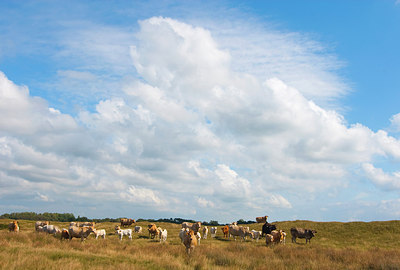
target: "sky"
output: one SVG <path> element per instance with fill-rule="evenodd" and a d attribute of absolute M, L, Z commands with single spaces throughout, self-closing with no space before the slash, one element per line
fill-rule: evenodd
<path fill-rule="evenodd" d="M 288 1 L 0 1 L 0 213 L 23 212 L 28 211 L 70 213 L 91 218 L 122 217 L 154 219 L 176 217 L 205 221 L 216 220 L 224 223 L 267 215 L 270 221 L 296 220 L 333 221 L 363 221 L 400 219 L 400 0 L 334 1 Z"/>

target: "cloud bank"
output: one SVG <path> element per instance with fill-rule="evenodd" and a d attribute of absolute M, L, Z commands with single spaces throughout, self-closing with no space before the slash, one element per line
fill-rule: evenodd
<path fill-rule="evenodd" d="M 398 172 L 391 175 L 373 165 L 377 158 L 398 161 L 400 157 L 400 141 L 383 131 L 374 132 L 361 124 L 348 125 L 342 115 L 335 111 L 321 107 L 309 97 L 336 96 L 346 92 L 341 82 L 323 68 L 315 66 L 320 87 L 301 91 L 292 85 L 306 89 L 309 78 L 293 79 L 284 72 L 290 64 L 290 58 L 279 73 L 265 65 L 256 72 L 251 68 L 235 68 L 234 64 L 244 60 L 235 58 L 247 53 L 234 53 L 232 48 L 220 46 L 209 30 L 169 18 L 154 17 L 139 22 L 140 28 L 135 38 L 137 42 L 128 46 L 132 64 L 138 75 L 122 82 L 120 88 L 112 91 L 112 95 L 97 101 L 94 110 L 84 109 L 76 116 L 69 115 L 49 106 L 44 98 L 30 96 L 28 87 L 15 84 L 0 72 L 0 166 L 1 202 L 4 209 L 29 208 L 30 202 L 35 201 L 46 211 L 77 212 L 91 217 L 118 216 L 129 216 L 149 218 L 180 216 L 203 220 L 218 219 L 225 222 L 241 218 L 252 219 L 254 215 L 267 214 L 278 219 L 302 218 L 313 219 L 322 217 L 307 212 L 323 194 L 338 194 L 356 182 L 360 175 L 367 175 L 379 190 L 398 189 Z M 97 79 L 91 72 L 64 70 L 58 75 L 83 81 L 91 81 Z M 101 47 L 98 52 L 106 50 L 109 63 L 115 63 L 108 50 Z M 399 120 L 397 115 L 392 117 L 392 124 L 397 127 Z M 269 46 L 277 41 L 278 33 L 274 33 Z M 261 50 L 252 56 L 262 55 Z M 355 218 L 364 218 L 362 213 Z M 314 74 L 310 71 L 301 74 Z"/>

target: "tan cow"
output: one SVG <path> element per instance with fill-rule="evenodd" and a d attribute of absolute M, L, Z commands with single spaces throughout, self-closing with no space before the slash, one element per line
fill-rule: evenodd
<path fill-rule="evenodd" d="M 256 217 L 256 222 L 259 223 L 266 223 L 267 221 L 268 216 L 264 216 L 262 217 Z"/>
<path fill-rule="evenodd" d="M 249 231 L 248 227 L 244 227 L 236 225 L 229 225 L 229 234 L 235 237 L 234 238 L 236 241 L 236 236 L 238 236 L 242 238 L 242 241 L 246 239 L 244 238 L 247 236 L 249 236 L 253 238 L 253 233 Z"/>
<path fill-rule="evenodd" d="M 120 221 L 120 223 L 122 227 L 127 226 L 129 226 L 136 223 L 135 219 L 121 218 Z"/>
<path fill-rule="evenodd" d="M 14 220 L 15 221 L 10 222 L 8 226 L 10 232 L 19 232 L 19 228 L 18 221 Z"/>
<path fill-rule="evenodd" d="M 95 227 L 95 222 L 82 222 L 77 224 L 79 225 L 77 226 L 82 227 Z"/>
<path fill-rule="evenodd" d="M 81 241 L 84 241 L 90 234 L 90 233 L 94 232 L 94 227 L 84 227 L 70 226 L 68 230 L 69 236 L 69 240 L 72 240 L 72 238 L 81 238 Z"/>
<path fill-rule="evenodd" d="M 152 240 L 153 239 L 159 234 L 159 230 L 155 224 L 149 224 L 148 226 L 149 236 Z"/>
<path fill-rule="evenodd" d="M 187 254 L 190 254 L 194 249 L 196 245 L 197 247 L 197 239 L 195 234 L 194 231 L 190 230 L 184 234 L 183 244 L 185 245 Z"/>
<path fill-rule="evenodd" d="M 199 232 L 199 231 L 201 227 L 201 222 L 197 222 L 193 224 L 194 223 L 184 222 L 182 224 L 182 228 L 189 228 L 187 229 L 192 230 L 196 233 Z"/>
<path fill-rule="evenodd" d="M 35 231 L 40 231 L 39 228 L 39 226 L 43 228 L 44 226 L 49 225 L 49 221 L 36 221 L 35 224 Z"/>

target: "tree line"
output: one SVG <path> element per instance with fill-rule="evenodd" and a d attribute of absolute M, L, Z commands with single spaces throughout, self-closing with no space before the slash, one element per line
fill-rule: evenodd
<path fill-rule="evenodd" d="M 17 212 L 15 213 L 6 213 L 1 215 L 0 219 L 28 220 L 42 220 L 62 222 L 70 222 L 75 221 L 82 222 L 93 221 L 97 223 L 106 222 L 120 222 L 120 218 L 112 218 L 92 219 L 82 216 L 75 217 L 75 215 L 71 213 L 52 213 L 46 212 L 42 213 L 28 212 Z M 140 222 L 144 221 L 151 222 L 165 222 L 179 224 L 186 222 L 194 223 L 195 221 L 190 219 L 176 218 L 171 218 L 149 219 L 142 219 L 140 218 L 135 221 Z M 201 223 L 206 226 L 212 226 L 225 225 L 213 220 L 208 221 L 210 222 L 204 221 Z M 247 221 L 240 219 L 236 222 L 239 224 L 249 224 L 256 223 L 253 221 Z"/>

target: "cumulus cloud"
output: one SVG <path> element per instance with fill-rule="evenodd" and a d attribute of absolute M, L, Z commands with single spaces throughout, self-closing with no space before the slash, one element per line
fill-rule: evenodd
<path fill-rule="evenodd" d="M 385 173 L 382 169 L 374 167 L 372 164 L 367 163 L 362 165 L 362 167 L 366 175 L 374 184 L 380 188 L 387 190 L 399 190 L 400 188 L 400 172 L 394 172 L 390 174 L 389 173 Z"/>
<path fill-rule="evenodd" d="M 319 96 L 315 88 L 307 90 L 309 77 L 298 83 L 295 78 L 286 75 L 288 63 L 280 70 L 268 73 L 270 62 L 257 71 L 247 65 L 235 49 L 217 42 L 211 31 L 168 18 L 156 17 L 139 22 L 140 27 L 133 44 L 125 45 L 126 36 L 122 35 L 117 49 L 126 45 L 139 78 L 131 78 L 123 82 L 123 87 L 96 101 L 93 110 L 85 109 L 74 117 L 49 106 L 43 98 L 30 96 L 27 86 L 16 86 L 0 72 L 0 111 L 5 117 L 0 118 L 0 182 L 7 187 L 7 192 L 0 191 L 0 196 L 11 196 L 16 193 L 29 194 L 33 200 L 53 200 L 73 209 L 82 209 L 86 204 L 101 210 L 104 215 L 125 215 L 124 211 L 134 208 L 138 216 L 161 211 L 178 216 L 216 219 L 225 208 L 223 219 L 248 218 L 268 210 L 268 215 L 284 218 L 281 211 L 295 211 L 301 194 L 308 194 L 307 201 L 312 201 L 315 194 L 346 188 L 350 180 L 357 172 L 353 168 L 361 164 L 371 181 L 382 187 L 398 187 L 397 174 L 389 175 L 372 165 L 376 157 L 396 160 L 400 159 L 400 142 L 383 131 L 374 132 L 361 124 L 348 125 L 342 115 L 331 109 L 327 109 L 310 100 L 310 96 Z M 329 85 L 332 92 L 319 95 L 332 98 L 345 93 L 343 82 L 330 73 L 327 59 L 322 67 L 311 65 L 315 58 L 311 49 L 300 43 L 298 50 L 307 57 L 301 58 L 312 71 L 316 68 L 317 85 Z M 58 75 L 82 81 L 98 78 L 93 73 L 64 70 Z M 284 35 L 278 42 L 279 33 L 275 32 L 267 46 L 271 48 L 283 43 L 289 48 L 293 40 Z M 107 64 L 116 64 L 106 47 L 96 47 L 96 53 L 107 53 Z M 232 68 L 237 62 L 243 62 L 243 68 Z M 265 60 L 272 56 L 266 51 Z M 271 63 L 280 62 L 276 57 Z M 90 49 L 90 41 L 84 44 Z M 77 40 L 72 40 L 71 49 Z"/>

